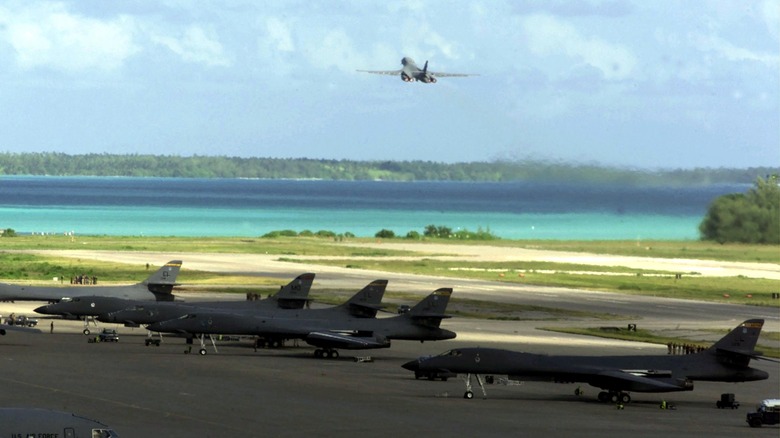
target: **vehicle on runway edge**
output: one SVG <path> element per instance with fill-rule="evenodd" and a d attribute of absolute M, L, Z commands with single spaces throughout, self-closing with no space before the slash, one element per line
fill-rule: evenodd
<path fill-rule="evenodd" d="M 280 290 L 266 299 L 254 301 L 238 301 L 176 302 L 164 302 L 148 300 L 129 300 L 121 298 L 94 296 L 85 296 L 62 299 L 57 303 L 41 306 L 35 309 L 38 314 L 57 315 L 72 319 L 84 319 L 85 326 L 83 332 L 86 336 L 90 334 L 88 323 L 91 318 L 102 322 L 119 323 L 133 327 L 178 317 L 199 308 L 230 309 L 250 309 L 273 306 L 288 309 L 299 309 L 304 307 L 309 300 L 308 296 L 315 274 L 307 273 L 300 275 L 284 286 L 280 286 Z"/>
<path fill-rule="evenodd" d="M 471 375 L 475 375 L 485 398 L 486 394 L 480 375 L 506 375 L 510 381 L 547 381 L 559 383 L 586 383 L 603 390 L 597 397 L 601 402 L 628 403 L 631 399 L 628 391 L 656 393 L 693 390 L 693 381 L 742 382 L 768 379 L 768 374 L 764 371 L 749 367 L 750 359 L 763 359 L 755 347 L 764 323 L 764 319 L 753 319 L 745 321 L 703 352 L 684 355 L 642 356 L 555 356 L 517 352 L 503 349 L 485 348 L 457 348 L 435 356 L 425 357 L 405 363 L 403 368 L 416 372 L 451 372 L 465 375 L 466 391 L 463 398 L 472 399 Z"/>
<path fill-rule="evenodd" d="M 441 320 L 450 316 L 444 314 L 452 292 L 452 288 L 442 288 L 433 292 L 404 314 L 386 318 L 374 318 L 378 309 L 377 303 L 360 302 L 356 299 L 360 293 L 342 305 L 326 309 L 314 309 L 291 312 L 270 312 L 264 315 L 239 314 L 224 312 L 210 312 L 189 314 L 177 319 L 149 325 L 148 330 L 175 333 L 186 333 L 200 336 L 201 344 L 200 355 L 206 354 L 204 336 L 218 334 L 259 336 L 282 339 L 300 339 L 317 348 L 314 353 L 318 358 L 338 358 L 338 349 L 362 350 L 366 349 L 389 348 L 392 340 L 443 340 L 455 338 L 456 333 L 439 328 Z"/>
<path fill-rule="evenodd" d="M 40 408 L 0 408 L 0 437 L 5 438 L 51 437 L 78 438 L 115 438 L 120 436 L 106 424 L 70 413 Z"/>
<path fill-rule="evenodd" d="M 385 70 L 381 71 L 369 70 L 356 70 L 359 72 L 363 72 L 367 73 L 398 76 L 399 75 L 404 82 L 410 82 L 437 83 L 437 77 L 460 77 L 477 76 L 474 74 L 448 73 L 440 72 L 433 72 L 428 70 L 428 61 L 425 62 L 424 66 L 421 70 L 412 58 L 405 57 L 401 59 L 402 69 L 396 70 Z"/>
<path fill-rule="evenodd" d="M 170 301 L 174 300 L 173 287 L 177 285 L 176 278 L 183 263 L 179 259 L 167 263 L 145 280 L 137 284 L 118 286 L 97 286 L 99 285 L 54 287 L 48 286 L 27 286 L 4 283 L 0 283 L 0 300 L 11 301 L 45 301 L 53 303 L 64 299 L 85 296 L 95 296 L 142 300 Z"/>

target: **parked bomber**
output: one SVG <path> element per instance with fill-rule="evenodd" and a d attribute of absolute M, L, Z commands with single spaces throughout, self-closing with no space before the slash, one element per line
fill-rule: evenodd
<path fill-rule="evenodd" d="M 374 74 L 393 75 L 399 75 L 404 82 L 413 82 L 417 81 L 425 83 L 437 83 L 437 77 L 459 77 L 476 76 L 473 74 L 448 73 L 428 71 L 428 61 L 425 62 L 424 66 L 421 70 L 412 58 L 405 57 L 401 59 L 402 69 L 397 70 L 381 71 L 357 70 L 358 72 L 362 72 Z"/>
<path fill-rule="evenodd" d="M 82 417 L 75 414 L 53 410 L 33 408 L 0 408 L 0 438 L 54 437 L 77 438 L 117 438 L 118 434 L 108 426 L 97 421 Z"/>
<path fill-rule="evenodd" d="M 444 314 L 452 292 L 452 288 L 443 288 L 435 291 L 405 313 L 389 318 L 374 318 L 379 307 L 374 303 L 362 302 L 354 298 L 344 304 L 329 309 L 316 309 L 288 312 L 269 312 L 263 315 L 238 314 L 225 312 L 206 312 L 190 314 L 180 318 L 150 325 L 147 329 L 164 332 L 198 334 L 201 341 L 200 355 L 206 354 L 204 336 L 216 334 L 252 335 L 283 339 L 301 339 L 316 347 L 315 356 L 322 358 L 335 358 L 339 356 L 337 349 L 365 349 L 388 348 L 392 340 L 443 340 L 455 338 L 455 333 L 439 327 L 441 320 L 450 316 Z"/>
<path fill-rule="evenodd" d="M 0 300 L 11 301 L 39 301 L 56 302 L 64 298 L 71 298 L 85 296 L 97 296 L 141 300 L 173 301 L 174 297 L 172 293 L 173 287 L 177 285 L 176 278 L 183 263 L 179 259 L 167 263 L 145 280 L 137 284 L 122 286 L 71 286 L 61 287 L 39 286 L 23 286 L 4 283 L 0 283 Z"/>
<path fill-rule="evenodd" d="M 103 322 L 119 323 L 134 327 L 159 321 L 176 318 L 200 308 L 234 310 L 255 309 L 270 306 L 287 309 L 302 309 L 308 301 L 308 296 L 315 274 L 305 273 L 297 277 L 267 299 L 254 301 L 237 301 L 181 302 L 162 302 L 146 300 L 129 300 L 121 298 L 94 296 L 86 296 L 63 299 L 59 302 L 38 307 L 34 310 L 40 314 L 57 315 L 74 319 L 84 319 L 84 334 L 89 335 L 88 321 L 93 317 Z"/>
<path fill-rule="evenodd" d="M 683 355 L 645 356 L 552 356 L 489 348 L 457 348 L 438 355 L 407 362 L 403 367 L 414 372 L 448 372 L 465 374 L 466 390 L 464 398 L 472 399 L 471 374 L 475 375 L 485 397 L 486 393 L 480 375 L 506 375 L 510 380 L 549 381 L 564 383 L 584 382 L 603 390 L 597 397 L 602 402 L 628 403 L 631 399 L 628 391 L 656 393 L 693 390 L 693 381 L 743 382 L 768 379 L 768 373 L 749 367 L 750 359 L 760 359 L 761 353 L 754 350 L 763 325 L 764 319 L 751 319 L 742 323 L 708 349 L 698 353 Z"/>

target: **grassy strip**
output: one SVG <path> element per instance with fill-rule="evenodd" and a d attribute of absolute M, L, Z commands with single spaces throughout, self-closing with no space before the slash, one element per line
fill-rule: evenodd
<path fill-rule="evenodd" d="M 626 329 L 622 329 L 582 328 L 550 327 L 540 327 L 541 330 L 572 334 L 583 335 L 637 342 L 642 342 L 666 345 L 671 342 L 674 343 L 708 347 L 713 344 L 709 341 L 695 340 L 677 337 L 657 335 L 650 331 L 641 329 L 634 331 L 630 331 Z M 757 350 L 761 351 L 765 357 L 780 358 L 780 349 L 761 345 L 757 345 Z M 777 333 L 762 333 L 761 338 L 766 336 L 773 337 Z"/>
<path fill-rule="evenodd" d="M 772 299 L 772 293 L 780 292 L 780 281 L 739 277 L 706 277 L 684 272 L 679 280 L 673 272 L 634 270 L 622 267 L 591 266 L 542 262 L 458 262 L 423 259 L 414 261 L 392 260 L 359 260 L 353 261 L 320 259 L 305 261 L 311 263 L 393 272 L 400 272 L 456 278 L 464 278 L 532 285 L 565 287 L 616 292 L 673 298 L 723 302 L 775 307 L 780 307 L 780 300 Z M 626 275 L 591 275 L 579 271 L 607 274 L 630 274 Z M 302 261 L 292 258 L 285 261 Z"/>
<path fill-rule="evenodd" d="M 145 264 L 136 265 L 98 261 L 88 259 L 82 260 L 78 259 L 51 257 L 20 253 L 0 253 L 0 281 L 21 281 L 31 284 L 50 284 L 53 278 L 63 278 L 65 283 L 69 283 L 71 277 L 82 275 L 98 278 L 99 284 L 125 283 L 132 283 L 141 282 L 161 266 L 151 266 L 147 269 Z M 280 283 L 278 279 L 250 276 L 237 276 L 230 274 L 222 274 L 187 269 L 186 274 L 186 283 L 191 284 L 216 285 L 264 285 L 268 287 Z"/>
<path fill-rule="evenodd" d="M 447 314 L 458 317 L 511 321 L 540 320 L 583 319 L 614 320 L 621 320 L 627 318 L 618 315 L 603 313 L 587 312 L 540 306 L 505 303 L 483 300 L 461 299 L 452 298 L 448 306 Z"/>
<path fill-rule="evenodd" d="M 332 239 L 320 237 L 236 238 L 224 237 L 159 237 L 79 236 L 71 237 L 59 235 L 26 235 L 9 238 L 0 238 L 0 249 L 78 249 L 128 251 L 208 252 L 288 255 L 353 256 L 419 255 L 400 251 L 354 248 Z M 643 257 L 680 258 L 742 262 L 780 263 L 780 251 L 777 245 L 723 244 L 698 241 L 567 241 L 545 240 L 510 240 L 468 241 L 441 239 L 423 239 L 422 242 L 445 243 L 456 245 L 485 245 L 545 250 L 581 252 Z M 370 238 L 349 238 L 342 242 L 376 242 Z M 410 242 L 404 239 L 389 239 L 388 242 Z"/>
<path fill-rule="evenodd" d="M 776 245 L 765 245 L 730 243 L 720 244 L 714 242 L 686 240 L 680 241 L 631 240 L 627 241 L 579 241 L 557 240 L 498 240 L 487 242 L 474 241 L 470 242 L 439 240 L 435 243 L 485 245 L 556 251 L 566 251 L 641 257 L 674 258 L 743 262 L 780 263 L 780 248 Z"/>
<path fill-rule="evenodd" d="M 320 237 L 239 238 L 221 237 L 143 237 L 101 236 L 77 236 L 73 238 L 66 236 L 56 235 L 40 236 L 35 234 L 14 237 L 0 238 L 0 250 L 81 250 L 130 251 L 216 253 L 286 255 L 307 256 L 372 257 L 413 255 L 409 252 L 367 248 L 359 248 L 340 244 L 332 239 Z"/>

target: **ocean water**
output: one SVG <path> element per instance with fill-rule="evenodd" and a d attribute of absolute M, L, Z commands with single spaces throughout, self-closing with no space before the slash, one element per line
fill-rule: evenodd
<path fill-rule="evenodd" d="M 389 229 L 401 236 L 412 230 L 420 232 L 429 224 L 473 231 L 482 228 L 506 239 L 669 239 L 674 240 L 699 239 L 698 226 L 711 202 L 720 195 L 747 191 L 747 185 L 719 185 L 688 187 L 627 187 L 620 185 L 596 184 L 415 182 L 142 178 L 77 177 L 31 177 L 0 177 L 0 228 L 11 228 L 24 233 L 74 233 L 78 235 L 213 236 L 256 237 L 275 230 L 350 232 L 358 236 L 372 236 L 381 229 Z"/>

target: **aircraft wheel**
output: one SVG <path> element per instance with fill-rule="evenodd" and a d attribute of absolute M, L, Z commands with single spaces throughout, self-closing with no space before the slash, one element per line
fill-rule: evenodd
<path fill-rule="evenodd" d="M 207 354 L 207 352 L 205 348 L 203 348 L 199 350 L 199 354 L 203 356 Z"/>
<path fill-rule="evenodd" d="M 602 391 L 601 393 L 600 391 L 597 397 L 600 402 L 605 402 L 609 401 L 609 393 Z"/>
<path fill-rule="evenodd" d="M 319 349 L 316 349 L 314 352 L 314 356 L 317 358 L 322 358 L 323 356 L 323 350 Z"/>
<path fill-rule="evenodd" d="M 86 328 L 83 330 L 83 334 L 88 336 L 89 334 L 90 336 L 90 330 Z"/>
<path fill-rule="evenodd" d="M 609 393 L 609 398 L 610 402 L 614 403 L 618 403 L 619 399 L 619 395 L 616 393 L 611 393 L 610 395 Z"/>
<path fill-rule="evenodd" d="M 422 377 L 423 377 L 422 373 L 419 371 L 415 371 L 415 379 L 417 380 L 421 378 Z"/>
<path fill-rule="evenodd" d="M 464 394 L 464 398 L 467 399 L 473 399 L 474 395 L 472 391 L 466 391 Z"/>
<path fill-rule="evenodd" d="M 630 402 L 631 400 L 631 399 L 630 395 L 626 393 L 623 393 L 619 395 L 619 398 L 621 403 L 626 404 Z"/>
<path fill-rule="evenodd" d="M 339 352 L 335 350 L 333 350 L 330 354 L 329 358 L 336 359 L 339 357 Z"/>

